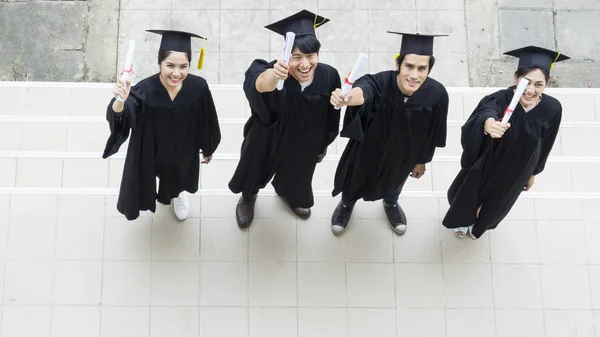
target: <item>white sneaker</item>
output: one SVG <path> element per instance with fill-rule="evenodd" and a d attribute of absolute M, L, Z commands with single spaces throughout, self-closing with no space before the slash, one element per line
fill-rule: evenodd
<path fill-rule="evenodd" d="M 189 214 L 189 207 L 190 209 L 189 203 L 186 192 L 182 191 L 179 195 L 178 197 L 172 199 L 173 203 L 174 212 L 177 218 L 182 221 L 186 219 L 188 219 L 187 218 Z"/>

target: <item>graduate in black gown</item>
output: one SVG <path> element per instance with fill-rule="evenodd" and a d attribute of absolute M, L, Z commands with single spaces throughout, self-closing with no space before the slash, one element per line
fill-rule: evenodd
<path fill-rule="evenodd" d="M 456 237 L 464 237 L 467 232 L 473 240 L 481 237 L 486 230 L 493 229 L 505 218 L 522 191 L 528 191 L 534 184 L 536 175 L 543 171 L 549 154 L 554 144 L 561 123 L 562 107 L 558 100 L 543 93 L 548 83 L 550 71 L 553 64 L 570 58 L 554 51 L 532 46 L 504 53 L 519 58 L 518 68 L 514 75 L 516 84 L 523 78 L 530 81 L 507 124 L 501 122 L 505 110 L 512 100 L 516 85 L 484 97 L 463 126 L 461 140 L 463 151 L 461 159 L 461 170 L 448 190 L 449 209 L 443 220 L 443 226 L 454 229 Z"/>
<path fill-rule="evenodd" d="M 266 27 L 275 32 L 284 36 L 288 32 L 294 32 L 296 36 L 289 65 L 282 60 L 267 62 L 263 60 L 254 60 L 246 72 L 243 88 L 249 103 L 252 113 L 245 126 L 240 160 L 233 176 L 229 183 L 229 187 L 232 192 L 242 194 L 236 207 L 236 218 L 240 228 L 250 227 L 254 217 L 254 207 L 258 192 L 273 178 L 272 184 L 276 192 L 299 218 L 307 219 L 311 214 L 310 208 L 314 205 L 312 186 L 312 179 L 316 164 L 322 160 L 326 153 L 328 145 L 333 142 L 339 131 L 339 111 L 329 104 L 330 93 L 341 85 L 340 77 L 337 71 L 329 65 L 317 62 L 320 44 L 315 35 L 315 28 L 330 20 L 304 10 L 298 13 Z M 282 90 L 275 89 L 280 78 L 285 80 Z"/>
<path fill-rule="evenodd" d="M 191 37 L 204 38 L 190 33 L 174 31 L 155 30 L 150 32 L 163 35 L 158 56 L 159 73 L 142 80 L 132 87 L 129 82 L 125 87 L 120 83 L 115 84 L 114 95 L 125 98 L 125 103 L 112 99 L 107 108 L 107 118 L 110 129 L 110 134 L 103 156 L 105 158 L 117 153 L 121 145 L 129 138 L 129 142 L 117 204 L 117 208 L 128 220 L 135 220 L 139 215 L 140 209 L 155 212 L 157 201 L 168 206 L 172 200 L 175 214 L 182 221 L 189 215 L 189 202 L 185 192 L 194 193 L 198 190 L 200 157 L 201 150 L 204 163 L 209 163 L 221 139 L 217 115 L 210 90 L 206 81 L 202 78 L 189 73 L 191 58 Z M 158 194 L 156 187 L 156 177 L 159 178 Z M 202 56 L 198 66 L 201 68 Z"/>
<path fill-rule="evenodd" d="M 340 135 L 350 139 L 341 158 L 335 174 L 333 197 L 342 192 L 342 197 L 332 216 L 331 228 L 334 234 L 342 234 L 347 226 L 356 201 L 361 198 L 366 201 L 373 201 L 383 199 L 383 206 L 392 230 L 399 234 L 405 233 L 407 224 L 406 215 L 398 203 L 399 195 L 409 175 L 418 179 L 425 173 L 425 165 L 432 160 L 436 147 L 445 147 L 448 104 L 448 94 L 444 86 L 428 76 L 435 62 L 433 55 L 433 35 L 403 34 L 400 54 L 397 60 L 397 70 L 384 71 L 373 75 L 365 75 L 359 79 L 344 98 L 340 89 L 331 95 L 331 103 L 336 106 L 348 105 L 344 120 L 344 126 Z"/>

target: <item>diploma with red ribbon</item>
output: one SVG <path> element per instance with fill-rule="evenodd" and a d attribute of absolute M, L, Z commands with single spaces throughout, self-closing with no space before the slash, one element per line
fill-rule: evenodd
<path fill-rule="evenodd" d="M 134 40 L 130 40 L 123 71 L 122 72 L 122 82 L 123 86 L 127 87 L 127 81 L 129 78 L 129 74 L 133 72 L 132 67 L 134 47 L 135 47 L 135 42 Z M 122 102 L 123 98 L 119 96 L 115 100 Z"/>
<path fill-rule="evenodd" d="M 348 75 L 344 80 L 342 84 L 342 92 L 344 96 L 351 90 L 355 80 L 356 80 L 360 71 L 366 62 L 368 57 L 365 53 L 361 53 L 357 59 L 351 71 Z M 337 106 L 336 109 L 340 109 Z"/>
<path fill-rule="evenodd" d="M 505 109 L 504 114 L 502 119 L 502 123 L 507 123 L 515 109 L 523 94 L 529 82 L 526 78 L 522 78 L 519 83 L 515 91 L 515 93 L 513 97 L 509 106 Z"/>

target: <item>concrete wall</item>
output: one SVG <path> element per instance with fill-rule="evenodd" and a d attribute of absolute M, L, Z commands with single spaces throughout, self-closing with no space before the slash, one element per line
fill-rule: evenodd
<path fill-rule="evenodd" d="M 517 60 L 502 56 L 503 51 L 531 44 L 559 50 L 574 59 L 555 66 L 552 85 L 563 87 L 597 87 L 600 76 L 600 44 L 592 34 L 600 30 L 600 0 L 350 0 L 344 1 L 322 0 L 113 0 L 61 1 L 28 1 L 0 0 L 0 80 L 113 82 L 124 61 L 128 38 L 136 39 L 135 80 L 145 77 L 157 71 L 156 58 L 160 37 L 146 33 L 144 29 L 178 29 L 191 31 L 207 37 L 208 41 L 194 41 L 194 65 L 201 47 L 206 49 L 204 70 L 194 72 L 206 78 L 210 83 L 237 84 L 242 83 L 244 70 L 254 58 L 274 59 L 280 55 L 284 39 L 262 27 L 304 8 L 330 18 L 331 22 L 318 28 L 318 36 L 323 45 L 319 61 L 334 65 L 343 76 L 349 71 L 358 53 L 367 52 L 370 58 L 367 71 L 376 72 L 392 68 L 401 40 L 400 36 L 385 34 L 386 30 L 446 34 L 451 36 L 438 39 L 435 46 L 436 64 L 431 75 L 449 86 L 505 86 L 511 84 Z"/>

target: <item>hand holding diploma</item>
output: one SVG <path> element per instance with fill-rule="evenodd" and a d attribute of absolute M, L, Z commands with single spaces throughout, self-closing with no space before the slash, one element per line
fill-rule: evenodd
<path fill-rule="evenodd" d="M 125 100 L 128 98 L 130 92 L 131 86 L 131 81 L 127 80 L 125 85 L 119 80 L 115 84 L 113 90 L 113 96 L 116 98 L 112 104 L 112 108 L 115 113 L 121 113 L 124 109 Z"/>
<path fill-rule="evenodd" d="M 358 106 L 363 105 L 365 101 L 361 87 L 355 87 L 350 90 L 347 94 L 343 94 L 342 89 L 337 89 L 333 91 L 330 100 L 330 104 L 337 108 L 344 106 Z"/>
<path fill-rule="evenodd" d="M 272 92 L 276 90 L 278 83 L 287 79 L 289 74 L 289 67 L 283 60 L 279 59 L 273 66 L 273 68 L 269 68 L 262 72 L 258 77 L 256 81 L 255 86 L 256 90 L 260 93 Z"/>
<path fill-rule="evenodd" d="M 485 132 L 493 138 L 501 138 L 511 125 L 508 122 L 521 98 L 526 88 L 529 83 L 529 80 L 522 78 L 519 83 L 516 89 L 515 88 L 515 93 L 508 107 L 505 109 L 503 117 L 501 121 L 497 121 L 491 117 L 485 122 L 484 127 Z"/>
<path fill-rule="evenodd" d="M 112 108 L 115 113 L 121 113 L 124 108 L 124 103 L 129 95 L 131 87 L 131 82 L 129 78 L 129 74 L 132 73 L 133 54 L 135 45 L 135 40 L 130 40 L 129 46 L 124 67 L 123 72 L 119 75 L 122 77 L 118 79 L 113 89 L 113 93 L 115 100 L 113 103 Z"/>
<path fill-rule="evenodd" d="M 287 32 L 284 50 L 283 59 L 283 60 L 287 66 L 288 65 L 290 60 L 292 50 L 295 38 L 295 33 L 291 32 Z M 283 89 L 284 81 L 285 79 L 279 79 L 277 86 L 278 91 Z M 287 72 L 286 74 L 286 78 L 287 78 Z"/>
<path fill-rule="evenodd" d="M 122 103 L 126 100 L 129 95 L 131 87 L 131 81 L 127 80 L 124 85 L 122 81 L 118 81 L 114 86 L 113 90 L 113 94 L 116 98 L 117 97 L 116 101 Z"/>
<path fill-rule="evenodd" d="M 368 57 L 365 53 L 361 53 L 357 59 L 351 71 L 348 75 L 344 80 L 341 90 L 341 94 L 343 101 L 347 102 L 350 100 L 344 98 L 349 92 L 351 90 L 354 83 L 357 78 L 360 71 L 366 62 Z M 339 101 L 340 93 L 336 91 L 332 95 L 332 104 L 336 109 L 340 109 L 341 105 L 337 105 L 333 103 L 333 95 L 336 94 L 336 101 Z"/>
<path fill-rule="evenodd" d="M 504 112 L 504 115 L 502 119 L 502 123 L 507 123 L 515 109 L 521 98 L 529 82 L 526 78 L 522 78 L 519 83 L 516 89 L 513 97 L 509 105 Z"/>
<path fill-rule="evenodd" d="M 284 81 L 288 76 L 289 71 L 289 67 L 287 63 L 286 63 L 282 60 L 278 60 L 274 65 L 272 69 L 272 73 L 277 80 L 280 81 Z"/>
<path fill-rule="evenodd" d="M 341 107 L 346 105 L 349 99 L 351 99 L 350 95 L 346 96 L 341 89 L 340 90 L 339 88 L 332 92 L 330 100 L 330 103 L 337 109 L 341 108 Z"/>
<path fill-rule="evenodd" d="M 493 118 L 488 118 L 485 122 L 484 127 L 484 131 L 492 138 L 501 138 L 504 134 L 510 127 L 510 123 L 504 123 L 500 121 L 498 121 Z"/>

